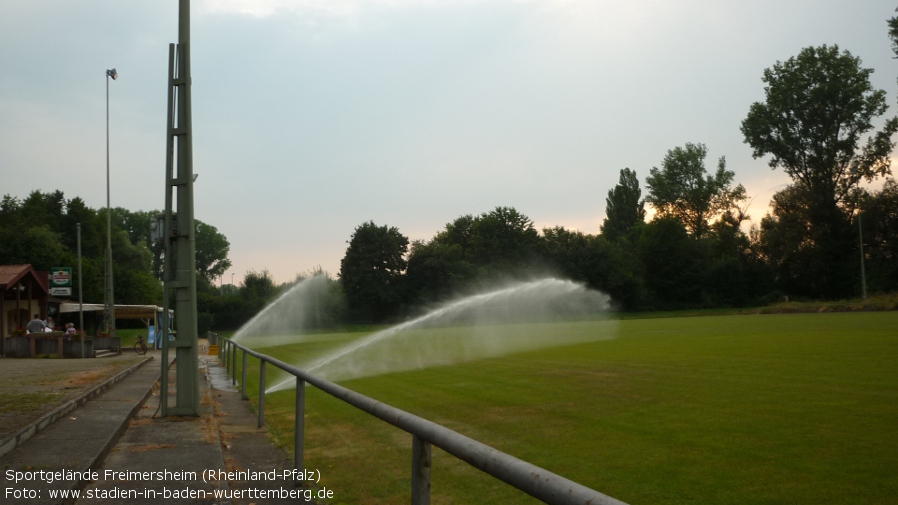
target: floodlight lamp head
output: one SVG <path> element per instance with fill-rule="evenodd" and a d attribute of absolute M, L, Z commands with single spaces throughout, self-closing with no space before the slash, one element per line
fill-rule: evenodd
<path fill-rule="evenodd" d="M 111 79 L 116 80 L 118 75 L 116 69 L 114 68 L 112 69 L 108 69 L 106 72 L 107 76 L 113 78 Z"/>

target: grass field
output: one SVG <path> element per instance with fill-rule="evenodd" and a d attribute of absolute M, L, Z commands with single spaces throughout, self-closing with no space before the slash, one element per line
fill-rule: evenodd
<path fill-rule="evenodd" d="M 629 503 L 809 503 L 895 503 L 898 489 L 898 312 L 864 312 L 634 319 L 588 323 L 596 333 L 614 332 L 618 338 L 519 353 L 448 366 L 341 381 L 349 388 L 441 424 L 501 450 Z M 411 436 L 309 387 L 306 408 L 306 467 L 320 469 L 323 484 L 337 493 L 332 503 L 403 504 L 408 502 Z M 434 448 L 433 504 L 534 503 L 530 498 Z M 266 400 L 267 421 L 279 441 L 292 448 L 293 391 L 270 394 Z M 307 343 L 261 349 L 290 363 L 361 337 L 363 333 L 319 335 Z M 584 331 L 576 323 L 545 324 L 545 332 Z M 258 365 L 251 360 L 251 377 L 257 378 Z M 248 380 L 253 396 L 259 385 Z"/>

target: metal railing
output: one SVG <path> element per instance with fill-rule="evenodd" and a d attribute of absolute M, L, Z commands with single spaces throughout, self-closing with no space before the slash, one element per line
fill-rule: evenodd
<path fill-rule="evenodd" d="M 556 505 L 626 505 L 625 503 L 534 465 L 509 455 L 440 425 L 312 375 L 289 364 L 226 339 L 222 339 L 224 345 L 220 347 L 219 356 L 225 363 L 233 385 L 237 385 L 237 350 L 242 350 L 241 398 L 246 399 L 247 356 L 252 355 L 260 360 L 258 415 L 258 428 L 264 426 L 266 367 L 267 362 L 296 377 L 296 395 L 294 437 L 294 469 L 303 471 L 303 444 L 305 401 L 305 387 L 307 383 L 412 435 L 411 505 L 428 505 L 430 501 L 431 477 L 431 446 L 435 446 L 480 470 L 546 503 Z"/>

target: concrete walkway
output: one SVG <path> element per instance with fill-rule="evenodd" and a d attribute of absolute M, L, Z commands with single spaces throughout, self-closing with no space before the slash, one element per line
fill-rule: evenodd
<path fill-rule="evenodd" d="M 79 398 L 102 382 L 115 376 L 120 372 L 142 361 L 144 357 L 136 355 L 132 350 L 126 349 L 121 355 L 102 359 L 28 359 L 0 358 L 0 403 L 4 404 L 0 411 L 0 441 L 6 440 L 22 428 L 68 402 Z M 5 450 L 0 447 L 0 455 L 5 454 Z"/>
<path fill-rule="evenodd" d="M 155 385 L 160 373 L 158 354 L 156 359 L 124 378 L 97 398 L 88 402 L 0 458 L 4 504 L 110 503 L 213 503 L 243 505 L 252 504 L 311 503 L 314 490 L 297 487 L 291 478 L 292 458 L 272 445 L 265 430 L 256 428 L 257 417 L 225 377 L 216 356 L 200 356 L 202 408 L 200 417 L 158 417 L 159 395 Z M 169 368 L 170 384 L 174 384 L 175 370 Z"/>
<path fill-rule="evenodd" d="M 83 471 L 97 466 L 112 448 L 127 425 L 127 421 L 141 407 L 159 376 L 158 360 L 151 360 L 95 398 L 76 408 L 17 447 L 0 459 L 3 474 L 0 478 L 0 484 L 3 488 L 3 502 L 11 504 L 27 503 L 36 504 L 69 503 L 73 501 L 51 497 L 51 491 L 79 489 L 84 485 L 80 476 L 65 475 L 66 471 Z M 20 481 L 16 472 L 22 472 Z M 56 475 L 50 472 L 64 472 Z"/>

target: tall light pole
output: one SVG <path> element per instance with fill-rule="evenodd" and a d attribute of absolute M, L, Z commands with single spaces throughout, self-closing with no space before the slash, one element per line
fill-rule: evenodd
<path fill-rule="evenodd" d="M 193 186 L 196 176 L 193 170 L 190 52 L 190 0 L 179 0 L 179 42 L 169 46 L 169 71 L 166 161 L 166 204 L 163 228 L 165 252 L 164 262 L 163 327 L 168 328 L 169 306 L 173 301 L 175 316 L 174 339 L 163 338 L 160 390 L 162 415 L 199 415 L 198 348 L 198 334 L 196 300 L 196 270 Z M 168 357 L 170 346 L 175 349 L 177 364 L 176 406 L 168 405 Z"/>
<path fill-rule="evenodd" d="M 865 269 L 865 257 L 863 241 L 863 237 L 861 219 L 861 214 L 859 209 L 857 217 L 858 221 L 859 238 L 860 256 L 861 276 L 862 296 L 863 300 L 867 300 L 867 291 Z"/>
<path fill-rule="evenodd" d="M 84 341 L 86 336 L 84 332 L 83 311 L 82 267 L 81 242 L 81 224 L 76 222 L 77 238 L 78 275 L 79 299 L 79 329 L 81 345 L 81 358 L 86 358 L 85 354 Z"/>
<path fill-rule="evenodd" d="M 113 282 L 113 270 L 111 236 L 111 203 L 110 194 L 111 192 L 110 181 L 109 118 L 109 77 L 116 81 L 118 74 L 116 68 L 106 70 L 106 171 L 107 193 L 107 240 L 106 257 L 105 288 L 105 302 L 104 325 L 109 336 L 114 336 L 115 332 L 115 308 Z"/>

